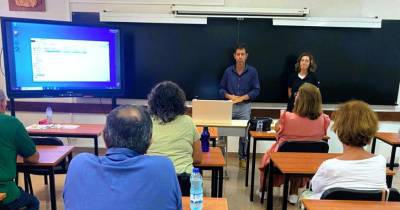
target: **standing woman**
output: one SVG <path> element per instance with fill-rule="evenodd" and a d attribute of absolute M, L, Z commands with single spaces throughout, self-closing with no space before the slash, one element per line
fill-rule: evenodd
<path fill-rule="evenodd" d="M 288 84 L 288 94 L 289 100 L 287 106 L 287 111 L 292 112 L 294 105 L 295 96 L 299 89 L 302 84 L 306 83 L 306 82 L 314 85 L 319 88 L 319 82 L 316 76 L 315 72 L 317 68 L 317 65 L 314 58 L 312 54 L 308 52 L 303 52 L 297 59 L 297 61 L 295 65 L 295 73 L 294 73 L 289 77 Z"/>
<path fill-rule="evenodd" d="M 191 117 L 185 114 L 186 108 L 185 103 L 186 99 L 184 91 L 176 84 L 170 81 L 165 81 L 156 85 L 151 91 L 148 97 L 148 104 L 153 123 L 152 143 L 146 154 L 166 156 L 171 159 L 175 167 L 181 189 L 182 195 L 189 196 L 190 184 L 189 178 L 193 168 L 193 163 L 200 163 L 202 157 L 200 137 Z"/>

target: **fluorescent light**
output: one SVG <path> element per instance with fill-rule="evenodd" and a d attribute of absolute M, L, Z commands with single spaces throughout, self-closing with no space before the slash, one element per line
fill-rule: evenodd
<path fill-rule="evenodd" d="M 223 6 L 219 7 L 199 6 L 172 6 L 171 10 L 175 15 L 180 16 L 192 16 L 215 17 L 251 17 L 268 18 L 276 16 L 295 17 L 301 17 L 310 13 L 309 9 L 305 8 L 298 9 L 278 8 L 253 8 L 231 7 L 227 7 Z"/>
<path fill-rule="evenodd" d="M 100 12 L 100 21 L 105 22 L 125 22 L 148 23 L 152 23 L 175 24 L 207 24 L 207 18 L 201 17 L 176 17 L 175 15 L 171 14 L 160 14 L 138 13 L 129 13 L 109 12 Z"/>
<path fill-rule="evenodd" d="M 296 26 L 317 27 L 333 27 L 356 28 L 381 28 L 382 19 L 377 17 L 371 18 L 330 18 L 310 17 L 303 18 L 296 18 L 286 19 L 282 18 L 278 19 L 273 18 L 273 26 Z"/>

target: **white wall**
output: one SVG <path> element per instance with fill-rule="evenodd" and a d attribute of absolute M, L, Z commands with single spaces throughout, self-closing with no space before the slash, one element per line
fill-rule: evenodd
<path fill-rule="evenodd" d="M 396 8 L 400 8 L 400 0 L 382 0 L 378 1 L 374 0 L 338 0 L 334 2 L 334 7 L 332 1 L 299 0 L 267 0 L 269 1 L 261 0 L 225 0 L 225 6 L 252 7 L 266 7 L 289 8 L 302 8 L 306 7 L 311 9 L 311 16 L 330 17 L 371 17 L 378 16 L 387 19 L 400 19 L 400 14 Z M 74 11 L 103 11 L 101 10 L 128 12 L 162 12 L 169 13 L 169 5 L 144 5 L 105 3 L 101 4 L 89 3 L 77 3 L 76 0 L 71 2 L 71 10 Z M 110 0 L 103 0 L 103 2 L 114 2 Z M 91 2 L 89 0 L 85 2 Z"/>

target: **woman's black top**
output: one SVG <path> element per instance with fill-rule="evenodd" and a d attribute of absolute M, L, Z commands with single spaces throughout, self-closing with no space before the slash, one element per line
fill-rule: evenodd
<path fill-rule="evenodd" d="M 295 95 L 299 89 L 301 85 L 307 82 L 308 83 L 310 83 L 318 87 L 319 89 L 319 83 L 320 83 L 317 78 L 315 73 L 311 72 L 308 73 L 304 79 L 302 79 L 299 77 L 297 72 L 296 72 L 291 75 L 290 76 L 288 80 L 288 87 L 291 88 L 291 96 L 289 99 L 287 106 L 287 111 L 293 112 L 292 111 L 294 107 L 294 103 Z"/>

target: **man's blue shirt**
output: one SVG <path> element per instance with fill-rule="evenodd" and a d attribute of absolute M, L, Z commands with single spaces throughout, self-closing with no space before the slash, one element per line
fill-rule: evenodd
<path fill-rule="evenodd" d="M 98 157 L 92 154 L 84 153 L 77 156 L 73 159 L 69 167 L 64 189 L 64 202 L 66 210 L 111 210 L 109 209 L 123 210 L 127 209 L 132 210 L 182 210 L 181 198 L 181 194 L 174 167 L 171 161 L 167 157 L 156 156 L 140 155 L 134 151 L 126 148 L 109 148 L 105 156 Z"/>
<path fill-rule="evenodd" d="M 257 70 L 251 66 L 246 64 L 245 69 L 241 75 L 236 72 L 235 65 L 230 66 L 226 69 L 222 78 L 220 82 L 220 88 L 219 93 L 221 98 L 225 98 L 224 96 L 226 93 L 231 94 L 238 96 L 246 95 L 247 94 L 250 98 L 250 100 L 254 100 L 259 94 L 260 90 L 260 85 Z"/>

